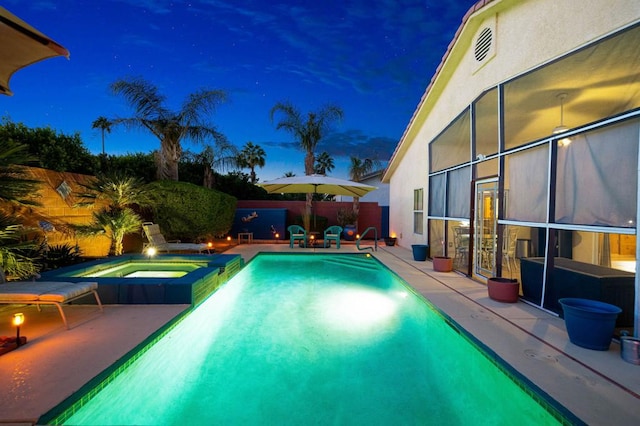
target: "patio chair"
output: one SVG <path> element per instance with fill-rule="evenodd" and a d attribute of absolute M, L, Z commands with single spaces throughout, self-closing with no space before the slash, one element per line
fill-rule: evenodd
<path fill-rule="evenodd" d="M 324 248 L 331 247 L 331 241 L 335 241 L 337 250 L 340 248 L 340 238 L 343 228 L 339 226 L 335 225 L 325 229 L 323 239 Z"/>
<path fill-rule="evenodd" d="M 306 232 L 304 228 L 298 225 L 290 225 L 287 229 L 290 235 L 290 248 L 293 248 L 295 241 L 301 241 L 304 247 L 306 248 L 306 244 L 307 238 Z"/>
<path fill-rule="evenodd" d="M 100 311 L 104 311 L 97 290 L 99 285 L 95 282 L 44 282 L 24 281 L 18 282 L 13 282 L 0 284 L 0 304 L 36 305 L 40 312 L 40 305 L 55 305 L 59 312 L 66 328 L 70 329 L 69 325 L 62 306 L 87 295 L 93 295 Z"/>
<path fill-rule="evenodd" d="M 470 232 L 470 227 L 461 227 L 459 226 L 454 228 L 454 239 L 455 251 L 454 264 L 459 265 L 465 265 L 468 261 L 469 242 Z"/>
<path fill-rule="evenodd" d="M 502 252 L 503 260 L 506 264 L 508 270 L 511 275 L 517 267 L 517 261 L 515 257 L 516 248 L 517 242 L 517 230 L 505 228 L 504 232 Z M 512 263 L 514 269 L 512 271 Z"/>
<path fill-rule="evenodd" d="M 170 241 L 166 241 L 160 230 L 159 225 L 149 222 L 145 222 L 142 226 L 148 242 L 143 245 L 143 253 L 150 247 L 154 248 L 159 252 L 196 252 L 200 253 L 204 252 L 211 253 L 215 250 L 206 243 L 183 243 L 178 240 Z"/>

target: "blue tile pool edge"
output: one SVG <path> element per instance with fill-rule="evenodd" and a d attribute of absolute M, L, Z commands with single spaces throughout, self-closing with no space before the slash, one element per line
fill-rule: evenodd
<path fill-rule="evenodd" d="M 52 424 L 54 425 L 63 424 L 98 393 L 105 387 L 114 380 L 127 368 L 151 348 L 156 342 L 162 338 L 181 322 L 196 306 L 191 306 L 184 310 L 147 338 L 128 352 L 115 362 L 93 378 L 75 392 L 39 418 L 36 424 Z"/>
<path fill-rule="evenodd" d="M 587 425 L 587 424 L 521 373 L 512 366 L 488 346 L 474 336 L 447 314 L 422 295 L 394 271 L 385 265 L 378 259 L 374 255 L 375 260 L 399 279 L 402 284 L 413 294 L 421 300 L 439 316 L 452 329 L 468 342 L 489 361 L 542 407 L 552 416 L 563 425 Z"/>
<path fill-rule="evenodd" d="M 211 296 L 241 269 L 245 266 L 244 261 L 240 256 L 240 261 L 219 280 L 214 290 L 205 297 L 196 301 L 132 349 L 115 362 L 93 378 L 75 392 L 39 418 L 37 424 L 63 424 L 99 392 L 116 378 L 133 363 L 184 319 L 207 298 Z"/>

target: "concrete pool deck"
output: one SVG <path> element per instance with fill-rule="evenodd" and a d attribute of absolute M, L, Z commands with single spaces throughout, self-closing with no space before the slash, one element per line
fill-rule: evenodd
<path fill-rule="evenodd" d="M 413 288 L 545 392 L 587 424 L 635 424 L 640 418 L 640 367 L 621 360 L 619 344 L 613 342 L 609 351 L 594 351 L 577 347 L 569 342 L 562 319 L 520 302 L 513 304 L 498 303 L 488 298 L 485 286 L 459 274 L 433 272 L 430 261 L 420 262 L 413 261 L 411 250 L 400 247 L 381 247 L 373 255 L 409 283 Z M 106 305 L 104 313 L 89 305 L 65 306 L 71 329 L 66 331 L 55 307 L 45 306 L 40 313 L 33 307 L 8 306 L 0 307 L 0 335 L 16 335 L 9 321 L 14 312 L 24 312 L 27 319 L 20 333 L 29 337 L 26 346 L 0 356 L 0 424 L 34 424 L 40 416 L 72 394 L 86 383 L 188 307 L 183 305 Z M 258 252 L 313 252 L 314 249 L 289 248 L 289 244 L 242 244 L 229 249 L 225 254 L 241 254 L 247 263 Z M 318 253 L 336 252 L 345 253 L 358 251 L 354 245 L 343 244 L 341 249 L 315 249 Z"/>

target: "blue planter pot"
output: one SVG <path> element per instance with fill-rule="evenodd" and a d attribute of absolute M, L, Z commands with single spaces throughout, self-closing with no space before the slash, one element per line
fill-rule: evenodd
<path fill-rule="evenodd" d="M 428 245 L 425 245 L 420 244 L 416 245 L 412 245 L 413 256 L 414 260 L 419 261 L 425 261 L 427 257 L 428 253 Z"/>
<path fill-rule="evenodd" d="M 558 300 L 563 309 L 565 323 L 570 341 L 574 344 L 589 349 L 605 351 L 609 349 L 610 344 L 613 334 L 617 317 L 622 311 L 619 307 L 606 303 L 593 300 L 577 298 L 562 298 Z"/>
<path fill-rule="evenodd" d="M 356 239 L 355 238 L 357 233 L 356 227 L 353 225 L 345 225 L 343 231 L 343 235 L 344 239 L 348 241 L 352 241 Z"/>

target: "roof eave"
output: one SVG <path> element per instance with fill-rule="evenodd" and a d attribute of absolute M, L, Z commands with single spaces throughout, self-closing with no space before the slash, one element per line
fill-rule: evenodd
<path fill-rule="evenodd" d="M 394 151 L 382 176 L 381 182 L 386 183 L 390 182 L 391 177 L 397 168 L 400 161 L 405 154 L 414 138 L 427 116 L 429 111 L 439 97 L 445 87 L 448 80 L 460 59 L 460 55 L 456 58 L 455 53 L 460 45 L 464 34 L 468 34 L 469 39 L 475 32 L 475 27 L 471 24 L 475 21 L 482 21 L 476 13 L 497 0 L 478 0 L 466 13 L 462 19 L 462 21 L 441 60 L 434 74 Z"/>

